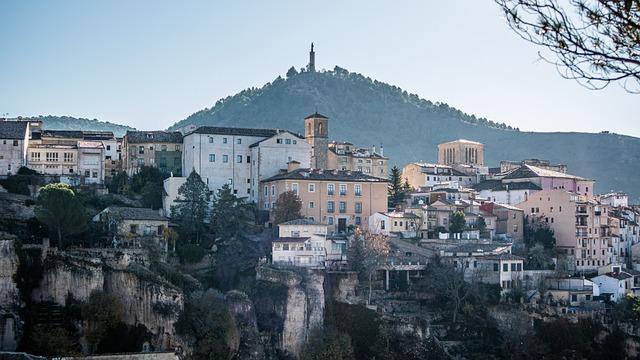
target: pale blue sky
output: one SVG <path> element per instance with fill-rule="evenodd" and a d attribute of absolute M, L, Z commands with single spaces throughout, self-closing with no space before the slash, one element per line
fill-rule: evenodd
<path fill-rule="evenodd" d="M 315 41 L 317 68 L 331 69 L 336 65 L 397 86 L 430 100 L 445 102 L 464 111 L 527 130 L 544 131 L 611 131 L 640 136 L 640 95 L 629 95 L 616 85 L 601 91 L 586 90 L 575 82 L 560 78 L 553 66 L 537 60 L 537 48 L 524 42 L 509 30 L 492 0 L 438 1 L 219 1 L 47 1 L 2 0 L 0 4 L 0 114 L 7 113 L 11 116 L 49 114 L 94 118 L 127 124 L 141 129 L 164 128 L 200 109 L 212 106 L 216 100 L 249 87 L 262 85 L 285 73 L 290 66 L 303 67 L 307 61 L 309 42 Z"/>

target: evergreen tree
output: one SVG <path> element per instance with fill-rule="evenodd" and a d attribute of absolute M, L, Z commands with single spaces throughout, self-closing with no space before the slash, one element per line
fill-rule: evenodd
<path fill-rule="evenodd" d="M 300 211 L 302 207 L 302 203 L 298 196 L 292 191 L 288 191 L 279 195 L 277 200 L 275 204 L 274 211 L 275 224 L 277 225 L 284 222 L 292 220 L 299 219 L 302 217 Z"/>
<path fill-rule="evenodd" d="M 459 233 L 463 231 L 466 225 L 466 222 L 464 214 L 462 211 L 457 211 L 452 214 L 450 221 L 449 231 L 452 233 Z"/>
<path fill-rule="evenodd" d="M 171 216 L 180 226 L 180 237 L 191 242 L 200 243 L 201 237 L 206 232 L 206 226 L 205 222 L 208 212 L 208 205 L 210 197 L 208 187 L 202 180 L 199 174 L 194 171 L 193 170 L 183 185 L 178 190 L 178 197 L 176 200 L 176 205 L 172 206 L 171 211 Z"/>
<path fill-rule="evenodd" d="M 49 230 L 55 233 L 58 241 L 58 247 L 63 248 L 63 237 L 80 233 L 84 231 L 87 227 L 87 217 L 83 206 L 70 186 L 66 184 L 59 183 L 55 183 L 44 186 L 41 190 L 37 201 L 36 216 L 40 221 L 48 226 Z"/>
<path fill-rule="evenodd" d="M 253 206 L 246 201 L 246 198 L 239 198 L 233 195 L 230 185 L 226 184 L 219 189 L 213 199 L 211 218 L 210 224 L 217 241 L 227 242 L 233 239 L 236 239 L 246 234 L 248 229 L 252 227 L 255 217 Z"/>
<path fill-rule="evenodd" d="M 408 190 L 403 183 L 400 169 L 395 165 L 391 170 L 390 176 L 389 180 L 390 180 L 388 188 L 388 203 L 389 207 L 395 207 L 403 202 L 408 191 Z M 408 186 L 408 182 L 406 185 Z"/>

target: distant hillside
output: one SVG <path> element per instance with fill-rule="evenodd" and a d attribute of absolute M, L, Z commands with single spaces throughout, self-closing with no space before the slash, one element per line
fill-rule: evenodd
<path fill-rule="evenodd" d="M 287 129 L 303 132 L 303 117 L 317 110 L 330 118 L 330 138 L 337 140 L 348 140 L 362 146 L 384 143 L 385 155 L 392 157 L 390 161 L 399 165 L 418 160 L 433 161 L 437 159 L 436 144 L 458 138 L 465 138 L 486 143 L 485 158 L 489 166 L 498 166 L 499 160 L 520 160 L 526 158 L 548 159 L 555 163 L 567 163 L 570 173 L 597 180 L 596 191 L 622 190 L 630 194 L 635 202 L 640 201 L 640 189 L 637 185 L 640 174 L 640 138 L 615 134 L 522 132 L 515 129 L 464 113 L 443 103 L 433 103 L 395 87 L 337 67 L 331 71 L 314 73 L 289 71 L 287 80 L 280 77 L 260 88 L 252 88 L 220 100 L 211 108 L 204 109 L 175 124 L 172 129 L 189 124 L 246 127 L 263 127 Z"/>
<path fill-rule="evenodd" d="M 127 126 L 104 121 L 100 121 L 96 119 L 74 118 L 76 117 L 62 116 L 53 116 L 50 115 L 46 116 L 31 117 L 34 119 L 41 120 L 45 129 L 56 130 L 76 130 L 99 131 L 112 131 L 116 136 L 120 137 L 124 135 L 127 130 L 135 130 L 134 128 Z"/>

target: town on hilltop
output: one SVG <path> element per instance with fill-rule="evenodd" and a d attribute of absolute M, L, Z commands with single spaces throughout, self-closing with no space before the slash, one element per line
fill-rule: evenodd
<path fill-rule="evenodd" d="M 386 157 L 383 146 L 331 140 L 331 117 L 315 112 L 302 119 L 303 134 L 291 130 L 203 126 L 186 126 L 177 131 L 129 131 L 121 138 L 107 131 L 45 129 L 36 118 L 3 119 L 0 124 L 0 350 L 48 356 L 143 359 L 206 358 L 212 352 L 228 359 L 304 359 L 317 339 L 339 343 L 349 335 L 349 345 L 361 358 L 448 359 L 472 353 L 482 358 L 562 356 L 554 353 L 564 334 L 592 331 L 604 340 L 588 349 L 597 357 L 613 349 L 637 356 L 640 312 L 640 205 L 632 205 L 622 192 L 595 193 L 595 180 L 581 177 L 566 166 L 541 159 L 505 159 L 495 164 L 485 163 L 485 143 L 456 138 L 433 149 L 437 163 L 416 162 Z M 312 45 L 307 71 L 315 72 L 315 55 Z"/>

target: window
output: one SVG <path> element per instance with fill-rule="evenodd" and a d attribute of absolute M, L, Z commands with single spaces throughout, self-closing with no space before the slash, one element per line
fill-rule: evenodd
<path fill-rule="evenodd" d="M 503 264 L 503 272 L 508 272 L 509 270 L 508 264 L 504 263 L 506 264 Z"/>
<path fill-rule="evenodd" d="M 493 270 L 497 272 L 499 271 L 499 265 L 498 263 L 494 263 L 493 266 Z"/>
<path fill-rule="evenodd" d="M 276 192 L 275 189 L 275 185 L 272 185 L 271 188 L 271 195 L 274 196 L 275 196 Z"/>
<path fill-rule="evenodd" d="M 223 155 L 223 163 L 228 163 L 228 155 Z"/>
<path fill-rule="evenodd" d="M 223 137 L 223 144 L 227 144 L 228 142 L 228 138 L 227 137 Z"/>
<path fill-rule="evenodd" d="M 572 302 L 576 302 L 577 300 L 577 294 L 572 294 L 571 296 L 571 300 Z"/>
<path fill-rule="evenodd" d="M 237 155 L 236 162 L 238 163 L 242 163 L 242 159 L 243 159 L 242 155 Z"/>
<path fill-rule="evenodd" d="M 334 184 L 327 184 L 327 194 L 330 195 L 334 195 Z"/>
<path fill-rule="evenodd" d="M 58 160 L 58 153 L 52 152 L 47 152 L 46 155 L 46 161 L 49 162 L 57 162 Z"/>
<path fill-rule="evenodd" d="M 84 175 L 85 177 L 89 177 L 90 175 L 90 170 L 85 170 Z"/>
<path fill-rule="evenodd" d="M 342 201 L 339 204 L 339 212 L 341 213 L 345 213 L 346 211 L 346 202 Z"/>
<path fill-rule="evenodd" d="M 73 153 L 66 153 L 65 151 L 64 156 L 64 162 L 73 162 Z"/>
<path fill-rule="evenodd" d="M 138 154 L 144 154 L 144 146 L 139 146 L 138 149 Z"/>
<path fill-rule="evenodd" d="M 130 233 L 135 233 L 133 234 L 137 233 L 138 229 L 138 225 L 136 224 L 131 224 L 130 227 Z"/>
<path fill-rule="evenodd" d="M 355 186 L 354 184 L 354 190 L 355 196 L 360 196 L 362 195 L 362 191 L 361 186 L 360 184 L 356 184 Z"/>
<path fill-rule="evenodd" d="M 297 140 L 293 140 L 293 144 L 297 144 Z"/>
<path fill-rule="evenodd" d="M 334 201 L 328 201 L 327 204 L 327 212 L 329 213 L 333 213 L 335 209 L 335 206 Z"/>
<path fill-rule="evenodd" d="M 181 150 L 181 146 L 179 145 L 175 145 L 175 151 L 180 151 Z"/>
<path fill-rule="evenodd" d="M 345 196 L 347 193 L 347 185 L 345 184 L 340 184 L 339 186 L 340 196 Z"/>
<path fill-rule="evenodd" d="M 380 227 L 383 231 L 385 229 L 386 225 L 385 226 L 385 221 L 383 220 L 382 219 L 380 223 Z"/>
<path fill-rule="evenodd" d="M 213 143 L 214 142 L 214 138 L 212 137 L 208 137 L 208 141 L 209 143 Z"/>
<path fill-rule="evenodd" d="M 292 183 L 291 186 L 291 190 L 295 195 L 299 195 L 299 190 L 298 183 Z"/>
<path fill-rule="evenodd" d="M 209 162 L 215 162 L 215 154 L 209 154 Z"/>
<path fill-rule="evenodd" d="M 309 183 L 308 186 L 308 192 L 315 192 L 315 184 L 313 183 Z"/>
<path fill-rule="evenodd" d="M 31 155 L 31 160 L 34 161 L 40 161 L 40 153 L 38 152 L 32 152 Z"/>
<path fill-rule="evenodd" d="M 356 202 L 355 205 L 355 213 L 357 214 L 362 213 L 362 203 L 360 202 Z"/>
<path fill-rule="evenodd" d="M 511 271 L 516 271 L 516 265 L 515 263 L 511 263 Z"/>
<path fill-rule="evenodd" d="M 98 177 L 98 173 L 97 171 L 93 171 L 92 174 L 92 178 L 96 178 Z"/>
<path fill-rule="evenodd" d="M 236 142 L 238 145 L 242 144 L 242 139 L 240 138 L 239 137 L 236 141 Z"/>
<path fill-rule="evenodd" d="M 246 156 L 246 163 L 250 163 L 251 161 L 249 160 L 251 160 L 250 156 Z"/>
<path fill-rule="evenodd" d="M 285 139 L 285 144 L 291 144 L 291 139 Z"/>
<path fill-rule="evenodd" d="M 355 225 L 361 225 L 361 218 L 360 216 L 356 216 L 355 219 Z"/>
<path fill-rule="evenodd" d="M 309 206 L 310 209 L 314 209 L 315 207 L 315 203 L 314 201 L 310 201 L 308 206 Z"/>
<path fill-rule="evenodd" d="M 277 144 L 282 144 L 282 139 L 281 138 L 277 138 L 276 141 Z"/>
<path fill-rule="evenodd" d="M 111 146 L 110 145 L 106 145 L 106 150 L 109 151 L 111 150 Z"/>
<path fill-rule="evenodd" d="M 18 140 L 13 140 L 13 146 L 18 146 L 18 142 L 19 144 Z"/>
<path fill-rule="evenodd" d="M 332 218 L 331 216 L 327 218 L 327 221 L 328 225 L 333 225 L 334 222 L 333 219 L 334 221 L 333 216 Z"/>

